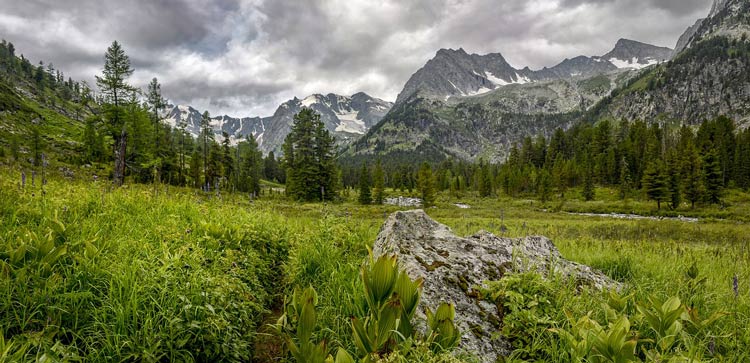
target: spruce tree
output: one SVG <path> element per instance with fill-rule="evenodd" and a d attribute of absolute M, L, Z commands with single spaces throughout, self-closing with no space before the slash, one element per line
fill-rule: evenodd
<path fill-rule="evenodd" d="M 189 165 L 189 174 L 192 180 L 192 186 L 196 188 L 201 187 L 201 174 L 202 176 L 201 167 L 201 154 L 196 149 L 191 155 Z"/>
<path fill-rule="evenodd" d="M 262 155 L 258 148 L 257 143 L 253 136 L 248 135 L 244 141 L 237 145 L 240 157 L 240 169 L 239 173 L 240 177 L 240 183 L 238 187 L 240 191 L 250 193 L 256 195 L 260 192 L 260 183 L 262 171 Z"/>
<path fill-rule="evenodd" d="M 550 198 L 552 191 L 552 178 L 549 172 L 545 169 L 541 169 L 538 175 L 537 186 L 537 191 L 541 202 L 546 203 Z"/>
<path fill-rule="evenodd" d="M 384 200 L 385 190 L 385 175 L 382 166 L 381 160 L 378 158 L 373 174 L 373 185 L 374 199 L 374 203 L 379 205 L 383 204 Z"/>
<path fill-rule="evenodd" d="M 372 198 L 370 184 L 370 173 L 366 163 L 363 163 L 359 178 L 359 193 L 358 202 L 363 205 L 368 205 L 372 203 Z"/>
<path fill-rule="evenodd" d="M 435 185 L 436 183 L 430 166 L 427 162 L 423 162 L 418 172 L 417 183 L 417 188 L 424 207 L 426 208 L 430 207 L 434 205 L 436 200 L 435 189 Z"/>
<path fill-rule="evenodd" d="M 296 200 L 310 201 L 331 200 L 336 196 L 337 176 L 334 151 L 335 141 L 321 120 L 319 115 L 311 109 L 305 107 L 295 116 L 291 131 L 287 136 L 282 147 L 284 154 L 284 166 L 286 173 L 286 192 L 289 197 Z"/>
<path fill-rule="evenodd" d="M 235 161 L 232 150 L 231 141 L 229 136 L 227 132 L 222 132 L 221 155 L 221 160 L 223 175 L 227 183 L 227 186 L 232 186 L 236 187 Z"/>
<path fill-rule="evenodd" d="M 669 195 L 668 185 L 669 181 L 664 169 L 664 164 L 660 161 L 655 161 L 648 164 L 643 176 L 642 183 L 643 188 L 648 198 L 657 202 L 657 208 L 660 210 L 661 202 L 667 199 Z"/>
<path fill-rule="evenodd" d="M 683 187 L 686 199 L 691 202 L 691 208 L 694 208 L 696 203 L 703 199 L 705 192 L 703 182 L 704 177 L 703 172 L 702 161 L 696 148 L 691 144 L 690 147 L 686 150 L 687 154 L 685 160 L 685 164 L 683 168 L 684 175 L 683 176 Z"/>
<path fill-rule="evenodd" d="M 212 129 L 210 125 L 210 116 L 208 111 L 204 111 L 201 118 L 200 126 L 201 130 L 200 137 L 202 145 L 203 163 L 203 174 L 204 176 L 203 187 L 206 191 L 210 189 L 210 184 L 212 180 L 208 174 L 208 167 L 209 159 L 208 161 L 210 143 L 211 145 L 214 141 L 214 134 Z"/>
<path fill-rule="evenodd" d="M 166 100 L 162 97 L 161 86 L 156 78 L 153 78 L 148 86 L 147 103 L 149 106 L 151 116 L 154 127 L 154 135 L 155 145 L 158 153 L 160 133 L 160 113 L 166 106 Z"/>
<path fill-rule="evenodd" d="M 620 164 L 619 190 L 620 194 L 620 198 L 623 200 L 627 198 L 630 193 L 632 186 L 632 178 L 629 165 L 624 157 L 623 157 Z"/>
<path fill-rule="evenodd" d="M 712 149 L 707 154 L 704 159 L 704 183 L 707 201 L 712 204 L 717 204 L 721 202 L 721 196 L 724 183 L 723 182 L 723 174 L 719 158 L 716 151 Z"/>
<path fill-rule="evenodd" d="M 589 166 L 585 168 L 583 178 L 583 182 L 582 195 L 585 201 L 590 201 L 594 200 L 595 196 L 594 177 L 593 167 Z"/>
<path fill-rule="evenodd" d="M 114 181 L 116 185 L 120 185 L 124 182 L 125 166 L 125 154 L 127 147 L 127 132 L 123 118 L 122 103 L 133 95 L 134 88 L 127 83 L 127 79 L 131 76 L 134 71 L 131 67 L 129 58 L 125 53 L 120 44 L 115 40 L 108 49 L 105 55 L 105 61 L 102 76 L 96 76 L 97 84 L 106 102 L 105 107 L 105 113 L 110 123 L 110 131 L 115 142 L 114 155 L 115 153 L 115 160 Z"/>
<path fill-rule="evenodd" d="M 666 170 L 668 182 L 668 192 L 670 203 L 670 207 L 673 209 L 677 209 L 682 201 L 682 196 L 680 174 L 680 166 L 678 158 L 674 153 L 674 151 L 670 151 L 667 156 L 667 161 Z"/>

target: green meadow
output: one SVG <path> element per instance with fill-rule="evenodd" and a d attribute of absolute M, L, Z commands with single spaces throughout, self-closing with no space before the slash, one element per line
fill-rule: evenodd
<path fill-rule="evenodd" d="M 253 201 L 246 194 L 210 193 L 162 185 L 130 184 L 114 190 L 108 181 L 94 181 L 80 170 L 75 180 L 52 174 L 44 186 L 28 177 L 23 188 L 19 169 L 3 168 L 0 177 L 0 361 L 89 362 L 234 362 L 291 360 L 286 342 L 274 326 L 295 288 L 315 287 L 317 320 L 311 340 L 322 342 L 333 357 L 340 348 L 354 357 L 362 357 L 353 338 L 351 318 L 368 315 L 360 272 L 383 221 L 399 207 L 357 205 L 355 192 L 345 192 L 341 203 L 298 204 L 267 190 Z M 698 218 L 698 223 L 675 220 L 634 220 L 576 215 L 572 212 L 656 214 L 655 204 L 638 200 L 618 201 L 614 190 L 597 189 L 597 201 L 583 202 L 569 192 L 570 200 L 541 203 L 533 199 L 481 198 L 467 192 L 461 199 L 442 194 L 427 214 L 464 236 L 484 229 L 507 238 L 541 234 L 552 239 L 565 258 L 592 266 L 624 285 L 617 293 L 580 289 L 559 276 L 543 279 L 525 274 L 508 274 L 499 281 L 488 282 L 483 298 L 493 300 L 506 311 L 503 326 L 496 332 L 513 341 L 514 353 L 505 361 L 604 362 L 627 361 L 737 362 L 750 360 L 750 261 L 749 194 L 734 191 L 727 195 L 725 208 L 710 207 L 673 213 Z M 417 347 L 407 351 L 396 348 L 369 361 L 481 361 L 481 357 L 435 352 Z M 468 204 L 470 209 L 459 209 L 454 203 Z M 592 354 L 612 348 L 612 354 Z"/>

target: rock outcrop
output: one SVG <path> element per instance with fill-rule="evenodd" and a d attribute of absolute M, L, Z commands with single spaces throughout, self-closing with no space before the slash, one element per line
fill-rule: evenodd
<path fill-rule="evenodd" d="M 515 239 L 498 237 L 484 231 L 467 238 L 455 236 L 448 227 L 433 220 L 423 210 L 397 211 L 389 217 L 381 228 L 373 249 L 375 257 L 385 254 L 397 254 L 399 263 L 413 279 L 422 277 L 424 281 L 422 296 L 418 313 L 423 315 L 425 306 L 433 310 L 442 302 L 453 302 L 456 307 L 456 324 L 463 333 L 460 349 L 478 356 L 485 362 L 495 362 L 498 356 L 508 355 L 510 347 L 509 343 L 501 338 L 492 338 L 499 329 L 501 323 L 496 305 L 479 299 L 474 288 L 487 281 L 498 280 L 507 272 L 537 270 L 543 274 L 553 271 L 574 278 L 580 285 L 589 285 L 599 289 L 617 287 L 617 283 L 589 267 L 565 260 L 549 239 L 537 236 Z"/>

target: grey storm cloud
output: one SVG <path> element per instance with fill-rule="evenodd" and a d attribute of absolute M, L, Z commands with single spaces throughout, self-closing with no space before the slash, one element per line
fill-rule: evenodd
<path fill-rule="evenodd" d="M 469 52 L 481 53 L 500 52 L 515 67 L 541 68 L 578 55 L 600 55 L 608 52 L 620 37 L 672 47 L 685 28 L 707 14 L 712 2 L 705 0 L 304 0 L 0 0 L 0 37 L 14 43 L 18 51 L 33 61 L 50 62 L 70 76 L 93 83 L 93 76 L 101 71 L 104 51 L 113 40 L 119 40 L 130 57 L 136 71 L 130 82 L 143 88 L 153 76 L 159 79 L 166 97 L 176 103 L 186 104 L 218 114 L 241 116 L 268 115 L 284 100 L 316 93 L 352 94 L 361 91 L 388 100 L 393 100 L 409 77 L 441 48 L 463 48 Z"/>

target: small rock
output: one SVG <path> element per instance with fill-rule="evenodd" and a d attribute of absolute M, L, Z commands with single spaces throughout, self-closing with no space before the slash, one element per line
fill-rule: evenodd
<path fill-rule="evenodd" d="M 419 207 L 422 205 L 422 201 L 420 198 L 416 198 L 404 197 L 400 196 L 397 198 L 387 198 L 384 200 L 384 204 L 397 206 L 404 207 Z"/>

